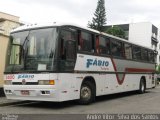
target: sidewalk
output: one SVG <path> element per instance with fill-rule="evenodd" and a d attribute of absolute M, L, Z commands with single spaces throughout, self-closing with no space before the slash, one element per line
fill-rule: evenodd
<path fill-rule="evenodd" d="M 5 104 L 9 104 L 17 102 L 20 102 L 17 100 L 9 100 L 5 97 L 0 97 L 0 106 Z"/>
<path fill-rule="evenodd" d="M 2 106 L 14 104 L 20 102 L 20 100 L 8 100 L 5 96 L 3 89 L 4 88 L 0 88 L 0 106 Z"/>
<path fill-rule="evenodd" d="M 11 105 L 22 101 L 19 100 L 9 100 L 5 97 L 0 97 L 0 106 Z"/>

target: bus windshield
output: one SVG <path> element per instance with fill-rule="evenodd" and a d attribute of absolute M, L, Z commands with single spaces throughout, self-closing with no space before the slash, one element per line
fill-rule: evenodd
<path fill-rule="evenodd" d="M 10 37 L 10 41 L 7 54 L 6 68 L 5 72 L 10 72 L 31 71 L 48 71 L 55 70 L 54 62 L 56 57 L 55 58 L 56 53 L 57 33 L 57 29 L 55 28 L 45 28 L 43 29 L 37 29 L 25 31 L 20 32 L 12 33 Z"/>

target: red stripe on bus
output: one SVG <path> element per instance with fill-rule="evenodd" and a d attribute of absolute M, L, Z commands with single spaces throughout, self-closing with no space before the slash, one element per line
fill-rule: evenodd
<path fill-rule="evenodd" d="M 133 68 L 125 68 L 125 71 L 124 72 L 134 72 L 132 73 L 137 72 L 155 72 L 155 70 L 153 69 L 147 69 Z M 119 78 L 118 73 L 116 73 L 116 76 L 118 84 L 121 85 L 123 84 L 125 77 L 125 76 L 127 74 L 123 73 L 122 79 Z M 117 69 L 116 65 L 113 59 L 111 58 L 112 63 L 114 68 L 114 71 L 117 72 Z"/>
<path fill-rule="evenodd" d="M 117 81 L 119 85 L 123 85 L 122 84 L 124 81 L 125 77 L 125 73 L 124 73 L 121 81 L 119 78 L 118 73 L 116 73 L 116 75 Z M 114 71 L 117 72 L 116 64 L 115 63 L 111 57 L 111 59 L 114 69 Z"/>
<path fill-rule="evenodd" d="M 145 69 L 133 68 L 126 68 L 125 71 L 128 72 L 154 72 L 156 70 L 150 69 Z"/>

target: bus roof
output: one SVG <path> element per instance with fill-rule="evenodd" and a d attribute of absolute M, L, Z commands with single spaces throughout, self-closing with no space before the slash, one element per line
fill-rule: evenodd
<path fill-rule="evenodd" d="M 54 23 L 49 23 L 45 24 L 47 23 L 43 24 L 29 24 L 21 26 L 11 31 L 11 33 L 21 31 L 33 29 L 39 28 L 50 27 L 66 26 L 72 26 L 83 29 L 89 31 L 90 31 L 103 36 L 103 35 L 106 36 L 117 39 L 124 42 L 139 46 L 149 49 L 154 50 L 154 49 L 141 45 L 137 44 L 138 43 L 131 42 L 125 39 L 114 36 L 106 33 L 102 32 L 89 28 L 80 26 L 81 25 L 77 25 L 72 23 L 60 23 L 52 22 Z"/>
<path fill-rule="evenodd" d="M 85 27 L 82 27 L 82 26 L 71 23 L 60 23 L 52 22 L 54 23 L 50 23 L 44 24 L 46 23 L 36 24 L 27 24 L 14 29 L 14 30 L 11 31 L 11 33 L 14 32 L 22 31 L 25 30 L 38 28 L 51 27 L 55 27 L 58 26 L 56 27 L 61 26 L 73 26 L 84 29 L 91 31 L 95 33 L 100 34 L 100 32 L 96 30 Z"/>

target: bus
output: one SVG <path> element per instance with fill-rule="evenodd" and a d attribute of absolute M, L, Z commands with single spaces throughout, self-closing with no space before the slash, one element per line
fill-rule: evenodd
<path fill-rule="evenodd" d="M 53 24 L 41 25 L 25 25 L 15 29 L 11 33 L 8 48 L 6 55 L 6 65 L 4 73 L 4 91 L 7 99 L 28 100 L 37 101 L 47 101 L 60 102 L 72 100 L 78 100 L 82 104 L 89 104 L 95 101 L 96 96 L 132 91 L 137 91 L 140 93 L 145 93 L 146 89 L 154 88 L 156 83 L 155 78 L 156 54 L 155 50 L 145 47 L 111 35 L 87 28 L 78 26 L 77 25 L 52 23 Z"/>

